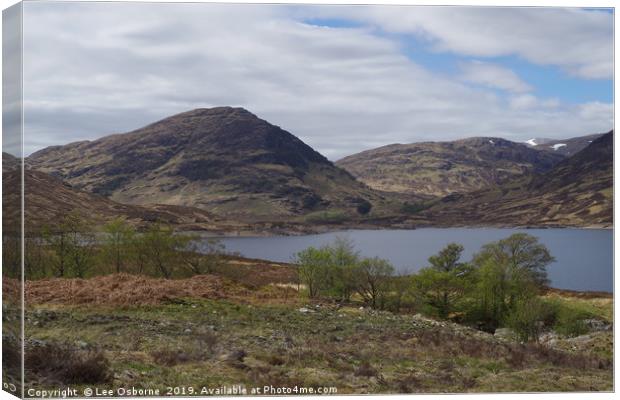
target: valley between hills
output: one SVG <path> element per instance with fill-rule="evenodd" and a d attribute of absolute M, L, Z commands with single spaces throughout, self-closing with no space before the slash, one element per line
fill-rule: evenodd
<path fill-rule="evenodd" d="M 56 220 L 71 210 L 98 225 L 121 215 L 137 227 L 156 222 L 173 225 L 177 230 L 210 232 L 220 235 L 251 235 L 300 234 L 352 228 L 411 228 L 433 226 L 572 227 L 611 227 L 613 204 L 613 132 L 557 141 L 518 143 L 499 138 L 481 137 L 445 142 L 394 144 L 348 156 L 334 163 L 282 128 L 273 125 L 242 108 L 217 107 L 194 110 L 175 115 L 128 133 L 109 135 L 96 140 L 49 147 L 32 154 L 25 159 L 26 222 L 33 227 Z M 3 172 L 5 194 L 5 229 L 14 224 L 18 215 L 11 211 L 11 195 L 16 202 L 19 159 L 4 153 Z"/>

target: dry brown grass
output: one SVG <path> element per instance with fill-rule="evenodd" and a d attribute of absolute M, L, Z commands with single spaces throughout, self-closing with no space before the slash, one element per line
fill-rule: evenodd
<path fill-rule="evenodd" d="M 554 295 L 560 297 L 564 297 L 584 299 L 613 299 L 613 293 L 606 292 L 588 291 L 576 291 L 564 289 L 546 288 L 544 293 L 547 295 Z"/>
<path fill-rule="evenodd" d="M 21 290 L 22 288 L 20 280 L 4 276 L 3 275 L 2 280 L 2 285 L 3 301 L 8 303 L 15 304 L 19 303 L 21 299 Z"/>
<path fill-rule="evenodd" d="M 247 294 L 248 290 L 221 277 L 209 275 L 198 275 L 187 279 L 169 280 L 129 274 L 115 274 L 85 279 L 75 279 L 53 278 L 26 282 L 26 300 L 28 304 L 65 304 L 78 305 L 89 304 L 122 306 L 129 305 L 157 304 L 180 298 L 196 298 L 219 299 L 240 296 Z"/>
<path fill-rule="evenodd" d="M 272 284 L 285 284 L 298 282 L 297 270 L 294 266 L 284 263 L 278 263 L 262 260 L 231 256 L 224 256 L 227 265 L 216 271 L 226 276 L 245 285 L 256 287 Z"/>

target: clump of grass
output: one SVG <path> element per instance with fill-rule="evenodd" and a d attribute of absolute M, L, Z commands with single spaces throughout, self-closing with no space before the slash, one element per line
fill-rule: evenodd
<path fill-rule="evenodd" d="M 155 363 L 166 366 L 172 366 L 185 363 L 203 361 L 207 359 L 214 353 L 214 349 L 217 343 L 217 336 L 209 330 L 205 330 L 194 335 L 193 341 L 185 345 L 181 348 L 162 348 L 151 351 L 150 355 Z"/>
<path fill-rule="evenodd" d="M 359 366 L 355 369 L 354 374 L 355 376 L 370 377 L 374 377 L 378 375 L 378 371 L 372 366 L 368 360 L 363 360 Z"/>
<path fill-rule="evenodd" d="M 28 370 L 46 378 L 59 381 L 65 384 L 88 384 L 107 383 L 112 380 L 112 375 L 109 362 L 101 350 L 83 350 L 74 348 L 66 344 L 49 343 L 42 346 L 37 346 L 27 349 L 25 353 L 25 365 Z"/>

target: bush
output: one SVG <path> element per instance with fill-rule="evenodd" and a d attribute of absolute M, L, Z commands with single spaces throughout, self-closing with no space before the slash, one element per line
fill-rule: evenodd
<path fill-rule="evenodd" d="M 109 383 L 112 379 L 112 375 L 109 362 L 102 351 L 98 350 L 80 350 L 65 344 L 48 343 L 42 346 L 37 346 L 27 349 L 25 353 L 25 366 L 31 371 L 41 376 L 54 379 L 66 384 L 86 384 Z"/>
<path fill-rule="evenodd" d="M 360 214 L 364 215 L 368 214 L 371 210 L 372 208 L 372 204 L 366 200 L 362 199 L 357 206 L 356 211 Z"/>
<path fill-rule="evenodd" d="M 583 320 L 589 318 L 589 315 L 585 313 L 576 311 L 567 307 L 561 307 L 558 312 L 556 321 L 553 329 L 559 334 L 568 337 L 573 337 L 582 335 L 587 333 L 589 329 Z"/>
<path fill-rule="evenodd" d="M 506 319 L 506 325 L 514 331 L 518 339 L 523 342 L 537 341 L 542 329 L 548 309 L 545 304 L 536 298 L 529 298 L 527 299 L 520 299 L 508 315 Z"/>

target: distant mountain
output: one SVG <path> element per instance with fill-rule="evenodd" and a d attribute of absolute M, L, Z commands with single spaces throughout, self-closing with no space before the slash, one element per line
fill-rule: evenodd
<path fill-rule="evenodd" d="M 325 210 L 337 211 L 352 216 L 365 214 L 384 201 L 383 196 L 355 180 L 350 174 L 336 166 L 292 134 L 259 118 L 243 108 L 219 107 L 208 109 L 199 109 L 178 114 L 129 133 L 110 135 L 94 141 L 83 141 L 61 146 L 53 146 L 32 154 L 28 159 L 34 168 L 54 175 L 85 191 L 101 195 L 119 203 L 139 205 L 161 204 L 196 207 L 227 217 L 248 220 L 288 218 Z"/>
<path fill-rule="evenodd" d="M 527 140 L 525 144 L 532 148 L 565 156 L 572 156 L 585 148 L 595 140 L 604 135 L 605 134 L 595 134 L 584 136 L 558 140 L 556 139 L 544 139 L 536 138 Z"/>
<path fill-rule="evenodd" d="M 524 144 L 512 142 L 504 139 L 489 137 L 480 137 L 448 142 L 428 142 L 408 144 L 394 144 L 366 151 L 343 158 L 335 163 L 372 188 L 389 192 L 436 196 L 443 196 L 453 193 L 464 193 L 504 183 L 532 172 L 539 173 L 547 171 L 564 158 L 560 155 L 533 150 Z"/>
<path fill-rule="evenodd" d="M 549 225 L 572 226 L 613 226 L 613 131 L 596 139 L 585 148 L 573 156 L 565 159 L 548 172 L 525 177 L 503 185 L 462 195 L 447 196 L 437 204 L 422 213 L 424 217 L 444 225 L 476 225 L 539 226 Z"/>

